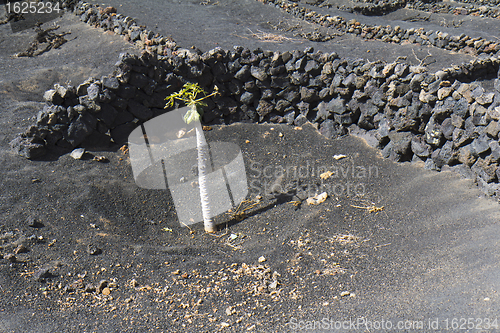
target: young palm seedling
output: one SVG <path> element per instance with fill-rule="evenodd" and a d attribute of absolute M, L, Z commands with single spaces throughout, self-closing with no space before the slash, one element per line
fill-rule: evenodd
<path fill-rule="evenodd" d="M 198 159 L 198 181 L 200 192 L 203 219 L 205 231 L 211 233 L 215 231 L 215 225 L 210 214 L 211 208 L 208 191 L 207 180 L 208 168 L 207 163 L 209 156 L 208 145 L 202 131 L 201 126 L 195 126 L 196 132 Z M 208 105 L 203 101 L 210 97 L 217 95 L 218 91 L 216 86 L 213 93 L 208 95 L 197 83 L 186 83 L 180 91 L 172 94 L 166 98 L 167 102 L 165 108 L 173 106 L 176 100 L 183 102 L 190 108 L 184 116 L 184 120 L 188 125 L 192 122 L 199 122 L 203 112 L 202 107 Z M 202 94 L 202 98 L 197 96 Z"/>

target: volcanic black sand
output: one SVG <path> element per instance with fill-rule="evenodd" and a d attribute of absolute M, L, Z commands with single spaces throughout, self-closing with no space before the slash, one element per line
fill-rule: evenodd
<path fill-rule="evenodd" d="M 272 332 L 299 331 L 315 320 L 325 325 L 362 323 L 363 317 L 367 325 L 349 326 L 353 331 L 388 331 L 390 321 L 393 331 L 438 332 L 471 317 L 477 324 L 495 320 L 499 313 L 499 206 L 495 201 L 482 197 L 475 185 L 451 172 L 430 172 L 417 165 L 397 164 L 383 159 L 360 139 L 348 136 L 335 140 L 324 139 L 309 123 L 301 127 L 242 124 L 214 127 L 205 133 L 207 140 L 237 143 L 243 153 L 252 198 L 261 193 L 262 201 L 239 222 L 228 215 L 217 217 L 222 229 L 215 235 L 205 234 L 201 223 L 188 228 L 179 226 L 172 200 L 166 191 L 141 189 L 135 184 L 127 151 L 112 147 L 106 151 L 91 151 L 80 161 L 66 155 L 43 161 L 29 161 L 10 152 L 8 141 L 35 121 L 36 111 L 42 108 L 42 93 L 57 82 L 78 84 L 90 76 L 109 75 L 121 51 L 140 52 L 118 37 L 87 26 L 69 13 L 57 22 L 69 42 L 34 58 L 16 58 L 12 55 L 26 48 L 36 32 L 29 30 L 12 34 L 8 25 L 0 25 L 0 157 L 2 164 L 0 202 L 0 255 L 0 313 L 0 332 Z M 303 40 L 287 43 L 266 43 L 250 38 L 248 31 L 265 30 L 265 22 L 284 20 L 290 24 L 294 19 L 260 3 L 249 0 L 231 6 L 225 0 L 210 8 L 193 2 L 168 2 L 170 8 L 155 1 L 108 3 L 160 33 L 171 31 L 171 36 L 183 46 L 197 45 L 202 51 L 218 45 L 231 48 L 232 44 L 283 50 L 310 46 L 358 57 L 366 56 L 390 60 L 390 55 L 401 55 L 406 48 L 400 46 L 347 40 L 322 44 Z M 324 181 L 337 191 L 318 205 L 294 205 L 286 199 L 265 194 L 264 188 L 278 179 L 279 170 L 302 166 L 301 182 L 312 187 L 321 180 L 317 169 L 323 165 L 336 172 Z M 471 56 L 430 49 L 440 67 L 469 60 Z M 180 19 L 205 25 L 202 34 L 192 25 L 181 26 Z M 108 163 L 93 162 L 92 156 L 107 156 Z M 288 173 L 281 184 L 287 184 L 292 175 Z M 398 321 L 408 328 L 397 330 Z M 429 327 L 429 320 L 440 325 Z"/>

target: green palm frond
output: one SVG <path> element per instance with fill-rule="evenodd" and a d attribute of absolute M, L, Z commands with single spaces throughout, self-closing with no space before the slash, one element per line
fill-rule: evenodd
<path fill-rule="evenodd" d="M 188 106 L 190 106 L 190 110 L 186 114 L 184 117 L 184 121 L 188 124 L 194 121 L 199 121 L 203 113 L 202 107 L 207 106 L 206 102 L 203 101 L 210 97 L 218 94 L 218 89 L 216 85 L 214 91 L 214 92 L 209 95 L 196 83 L 186 83 L 180 91 L 172 94 L 164 99 L 167 100 L 166 108 L 173 106 L 176 99 L 183 102 Z M 199 93 L 204 97 L 198 98 Z"/>

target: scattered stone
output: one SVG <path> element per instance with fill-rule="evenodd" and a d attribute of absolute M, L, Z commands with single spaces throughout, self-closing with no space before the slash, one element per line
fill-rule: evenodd
<path fill-rule="evenodd" d="M 44 224 L 37 219 L 36 217 L 31 216 L 27 218 L 26 223 L 29 227 L 36 228 L 40 228 L 44 227 Z"/>
<path fill-rule="evenodd" d="M 109 162 L 108 158 L 104 156 L 94 156 L 93 161 L 104 163 Z"/>
<path fill-rule="evenodd" d="M 98 293 L 102 293 L 103 290 L 107 287 L 108 287 L 109 283 L 109 281 L 104 279 L 100 281 L 97 287 L 97 289 Z"/>
<path fill-rule="evenodd" d="M 135 279 L 131 279 L 133 280 L 130 280 L 129 284 L 132 288 L 136 288 L 140 285 L 139 284 Z"/>
<path fill-rule="evenodd" d="M 318 205 L 322 203 L 326 200 L 328 196 L 327 192 L 323 192 L 323 193 L 315 195 L 315 196 L 307 198 L 306 202 L 307 202 L 308 205 Z"/>
<path fill-rule="evenodd" d="M 96 287 L 92 284 L 87 284 L 83 289 L 84 292 L 88 293 L 92 293 L 96 291 Z"/>
<path fill-rule="evenodd" d="M 92 244 L 89 244 L 87 248 L 87 253 L 91 255 L 97 255 L 102 254 L 102 250 L 96 246 Z"/>
<path fill-rule="evenodd" d="M 12 263 L 16 263 L 17 261 L 17 259 L 15 255 L 13 254 L 7 254 L 2 257 L 6 260 L 7 260 Z"/>
<path fill-rule="evenodd" d="M 35 280 L 36 281 L 42 282 L 49 278 L 53 277 L 53 276 L 49 270 L 48 268 L 40 268 L 34 272 L 33 277 Z"/>
<path fill-rule="evenodd" d="M 83 156 L 85 153 L 85 149 L 83 148 L 76 148 L 78 149 L 74 149 L 70 154 L 71 157 L 77 160 L 80 160 Z"/>
<path fill-rule="evenodd" d="M 18 136 L 13 140 L 9 144 L 12 150 L 19 155 L 28 159 L 35 159 L 45 155 L 47 150 L 44 144 L 36 142 L 34 142 L 33 138 L 23 138 L 22 136 Z"/>
<path fill-rule="evenodd" d="M 25 245 L 21 244 L 17 246 L 14 250 L 14 254 L 26 253 L 30 251 L 29 250 Z"/>

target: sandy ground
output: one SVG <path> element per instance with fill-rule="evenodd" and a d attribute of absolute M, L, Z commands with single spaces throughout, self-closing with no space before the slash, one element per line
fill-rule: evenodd
<path fill-rule="evenodd" d="M 71 31 L 68 44 L 35 58 L 12 58 L 33 36 L 32 30 L 13 34 L 6 25 L 0 26 L 0 108 L 0 157 L 3 169 L 0 184 L 0 255 L 10 254 L 23 242 L 28 252 L 16 254 L 16 263 L 0 258 L 0 332 L 173 332 L 244 331 L 269 332 L 302 331 L 309 322 L 322 320 L 329 324 L 350 320 L 362 325 L 354 326 L 360 331 L 377 331 L 376 325 L 392 323 L 394 332 L 452 330 L 452 322 L 464 323 L 461 318 L 473 318 L 476 325 L 495 320 L 499 312 L 499 207 L 495 201 L 481 197 L 477 187 L 453 173 L 425 171 L 419 165 L 397 164 L 381 159 L 378 153 L 356 137 L 327 140 L 308 124 L 299 129 L 285 126 L 241 124 L 214 128 L 206 133 L 208 141 L 231 141 L 241 148 L 253 198 L 276 180 L 279 168 L 305 167 L 300 182 L 313 186 L 320 181 L 317 167 L 326 165 L 330 171 L 339 171 L 324 182 L 336 190 L 321 205 L 295 205 L 268 195 L 239 222 L 224 214 L 217 219 L 223 228 L 216 236 L 205 234 L 200 223 L 189 229 L 179 225 L 171 197 L 167 191 L 140 189 L 134 182 L 128 156 L 114 146 L 108 151 L 91 151 L 84 160 L 75 160 L 67 155 L 44 161 L 28 161 L 8 150 L 9 139 L 32 123 L 41 104 L 41 94 L 55 83 L 70 80 L 76 85 L 88 77 L 109 74 L 120 52 L 133 49 L 121 39 L 90 28 L 68 14 L 59 21 L 61 31 Z M 179 42 L 211 48 L 210 42 L 248 42 L 251 48 L 254 41 L 210 33 L 210 38 L 171 34 Z M 161 11 L 145 11 L 158 5 L 151 1 L 134 6 L 125 1 L 119 11 L 139 18 L 150 14 L 152 23 L 161 17 Z M 248 20 L 251 29 L 279 14 L 263 6 L 253 20 L 234 14 L 228 20 Z M 196 14 L 196 3 L 190 3 L 173 18 Z M 92 155 L 105 155 L 110 163 L 92 162 Z M 29 216 L 38 219 L 44 227 L 30 227 Z M 240 8 L 254 10 L 252 0 Z M 276 45 L 277 48 L 293 48 L 297 45 Z M 411 327 L 397 330 L 398 322 Z M 341 160 L 332 157 L 339 154 L 347 155 Z M 99 248 L 101 254 L 89 254 Z"/>

